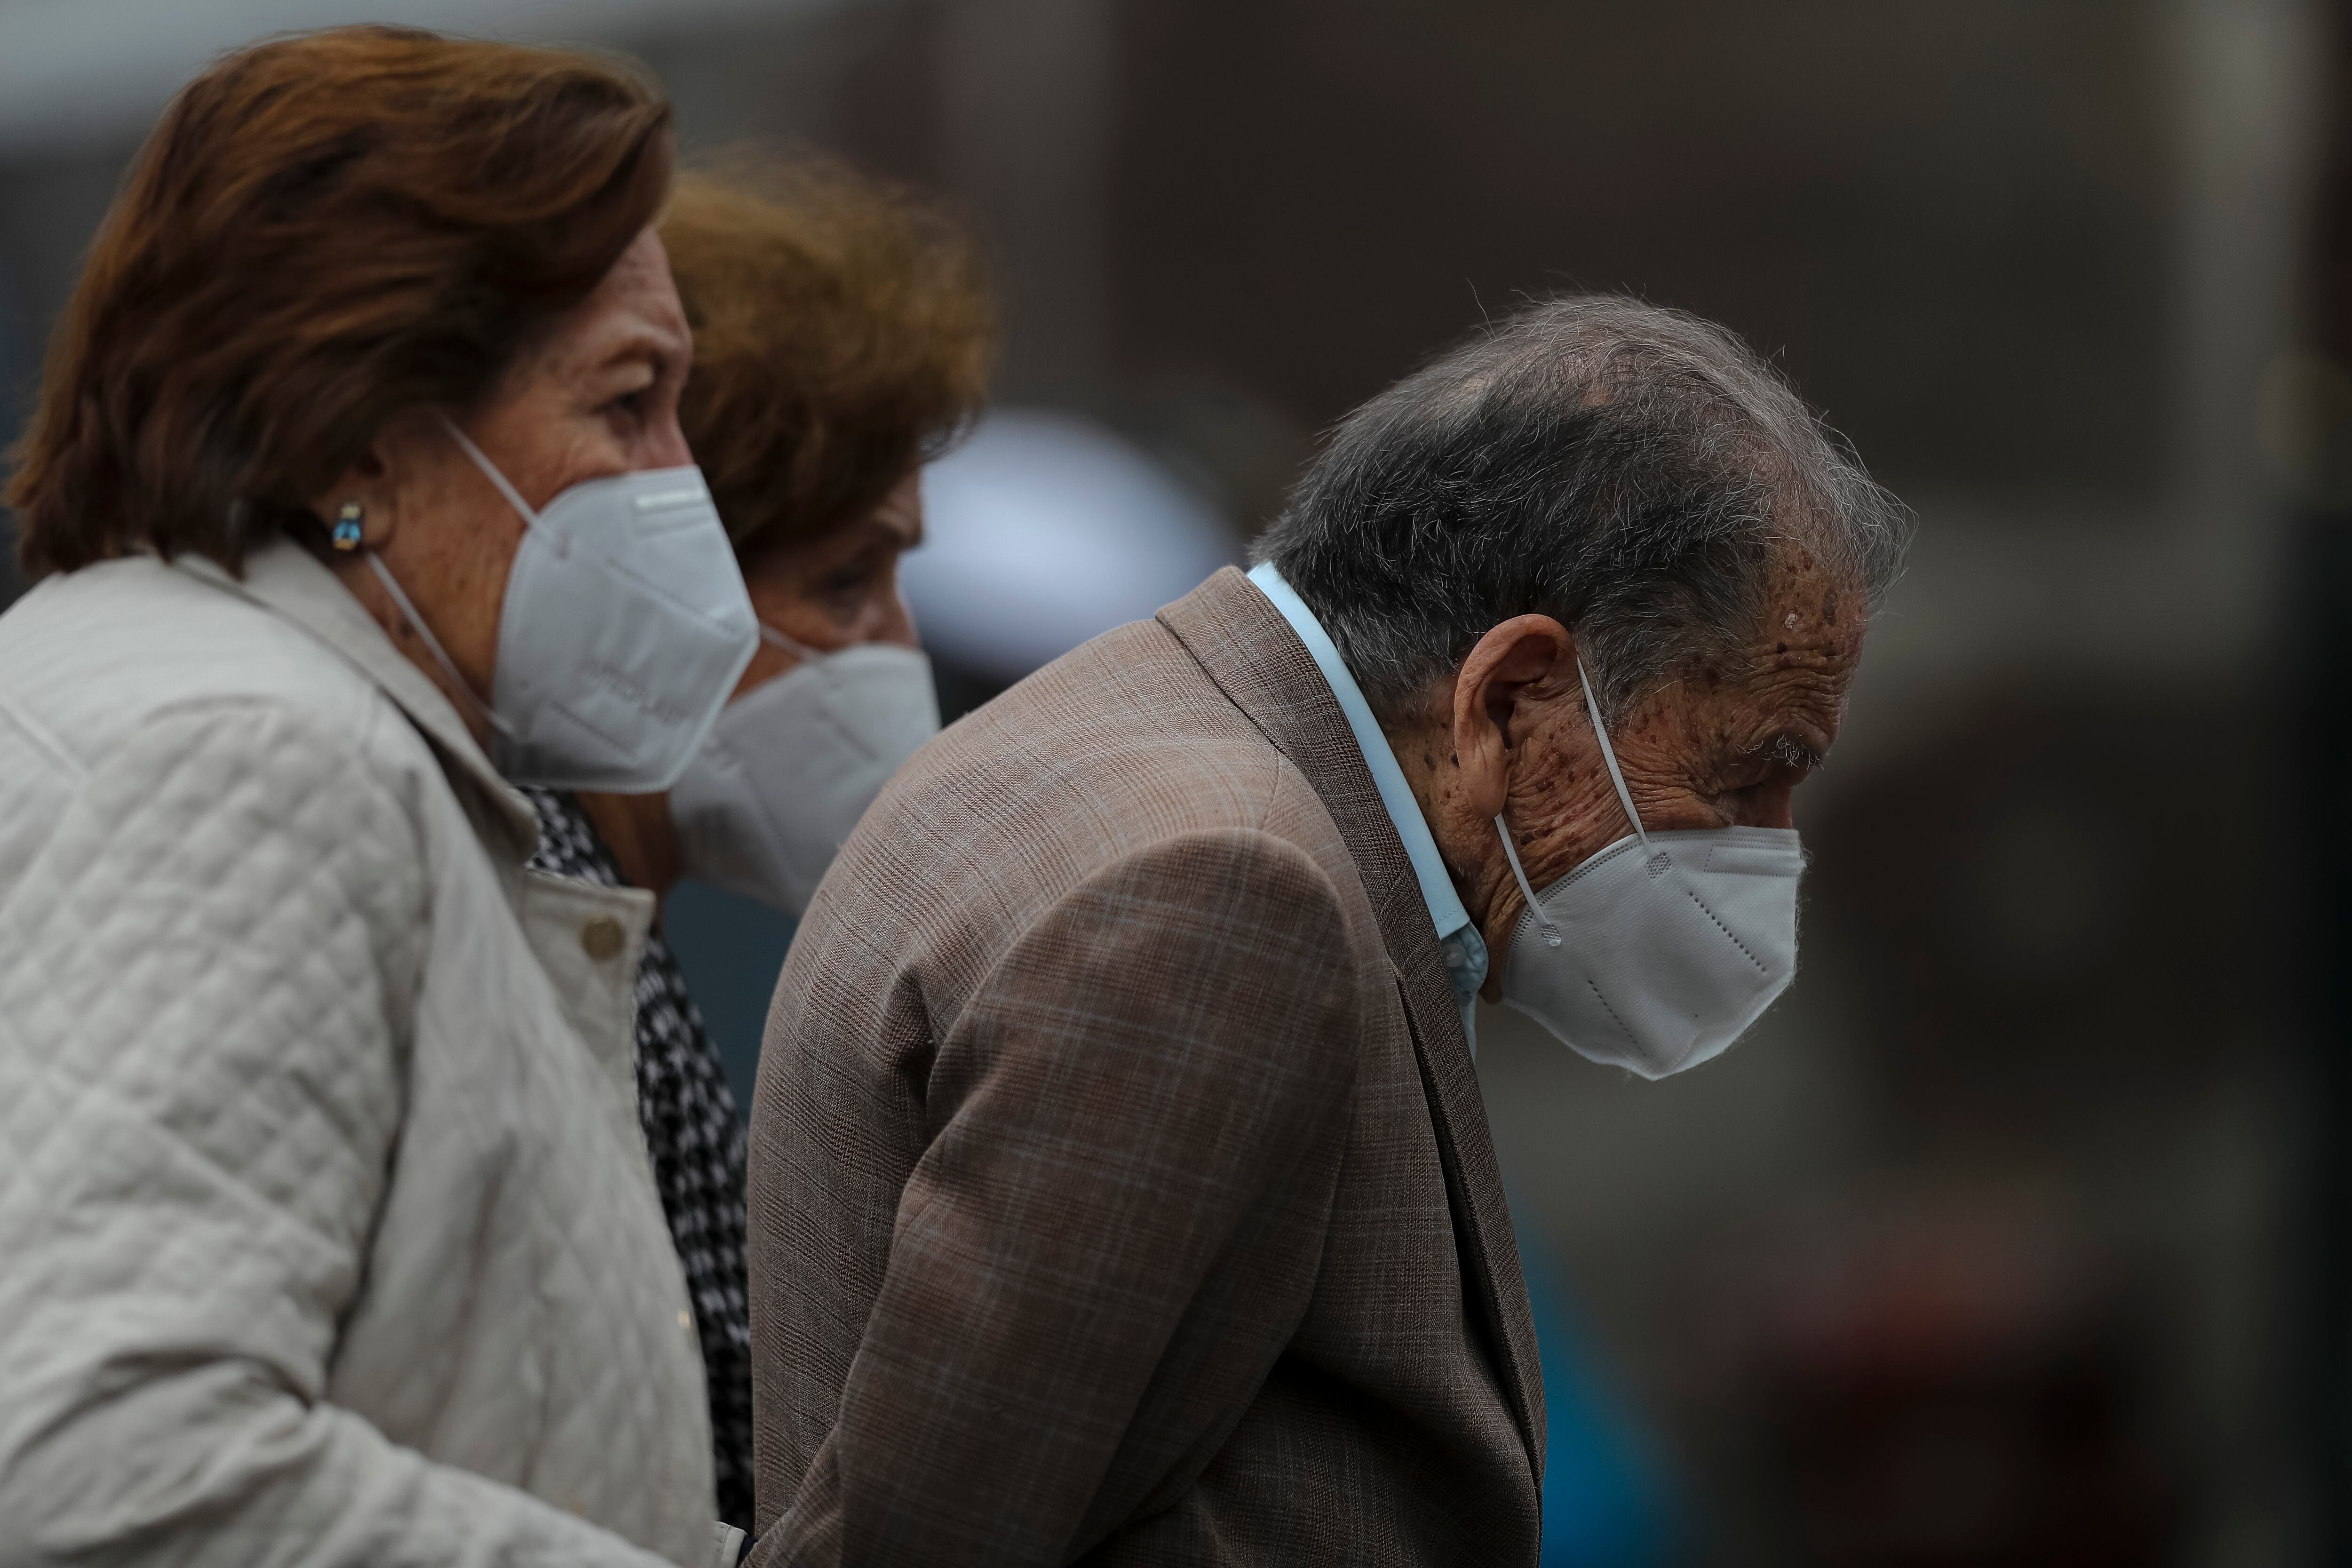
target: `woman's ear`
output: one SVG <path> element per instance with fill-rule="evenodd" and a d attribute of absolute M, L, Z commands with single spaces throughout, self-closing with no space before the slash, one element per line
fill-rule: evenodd
<path fill-rule="evenodd" d="M 338 479 L 331 489 L 311 500 L 310 510 L 321 521 L 337 549 L 352 552 L 378 550 L 388 544 L 395 532 L 398 517 L 397 488 L 394 480 L 395 468 L 385 437 L 378 437 Z M 358 537 L 350 536 L 354 527 Z"/>
<path fill-rule="evenodd" d="M 1574 681 L 1574 639 L 1559 621 L 1545 616 L 1526 614 L 1499 624 L 1486 632 L 1464 659 L 1454 688 L 1453 735 L 1455 763 L 1470 805 L 1483 816 L 1497 816 L 1504 808 L 1511 769 L 1530 726 L 1528 705 L 1558 696 L 1563 680 Z"/>

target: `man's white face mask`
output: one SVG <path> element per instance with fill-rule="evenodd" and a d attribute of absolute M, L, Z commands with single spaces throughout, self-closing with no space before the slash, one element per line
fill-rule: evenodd
<path fill-rule="evenodd" d="M 940 726 L 929 659 L 915 649 L 893 644 L 864 643 L 822 654 L 762 624 L 761 637 L 800 656 L 801 664 L 730 701 L 668 797 L 685 874 L 799 915 L 850 831 L 889 778 Z"/>
<path fill-rule="evenodd" d="M 1643 829 L 1580 661 L 1580 676 L 1604 762 L 1634 832 L 1601 850 L 1538 895 L 1529 887 L 1501 816 L 1494 820 L 1527 904 L 1512 935 L 1501 988 L 1504 1003 L 1529 1016 L 1584 1058 L 1657 1079 L 1710 1059 L 1725 1051 L 1789 985 L 1794 974 L 1797 947 L 1797 893 L 1805 858 L 1794 830 L 1744 827 L 1648 834 Z"/>

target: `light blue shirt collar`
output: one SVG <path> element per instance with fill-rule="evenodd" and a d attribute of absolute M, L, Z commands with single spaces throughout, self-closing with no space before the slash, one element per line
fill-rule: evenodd
<path fill-rule="evenodd" d="M 1439 941 L 1475 1051 L 1472 1016 L 1475 994 L 1488 970 L 1488 955 L 1484 942 L 1454 887 L 1416 798 L 1358 685 L 1319 621 L 1271 563 L 1259 563 L 1247 575 L 1290 625 L 1310 654 L 1349 721 L 1382 803 L 1411 862 Z"/>

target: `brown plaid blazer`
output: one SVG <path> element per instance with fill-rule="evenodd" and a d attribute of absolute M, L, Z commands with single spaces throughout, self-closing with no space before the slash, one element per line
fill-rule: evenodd
<path fill-rule="evenodd" d="M 1423 899 L 1342 712 L 1304 646 L 1253 584 L 1229 568 L 1160 615 L 1084 646 L 959 724 L 913 760 L 847 843 L 801 925 L 769 1020 L 751 1131 L 751 1267 L 761 1564 L 1530 1564 L 1537 1559 L 1544 1414 L 1531 1320 L 1475 1076 Z"/>

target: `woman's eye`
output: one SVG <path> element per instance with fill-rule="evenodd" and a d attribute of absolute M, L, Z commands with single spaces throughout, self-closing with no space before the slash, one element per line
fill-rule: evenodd
<path fill-rule="evenodd" d="M 872 570 L 863 567 L 837 571 L 825 580 L 824 590 L 827 597 L 838 604 L 850 604 L 863 599 L 869 590 L 873 578 Z"/>
<path fill-rule="evenodd" d="M 853 586 L 829 591 L 825 596 L 826 610 L 833 621 L 845 631 L 855 631 L 862 626 L 869 596 L 860 587 Z"/>

